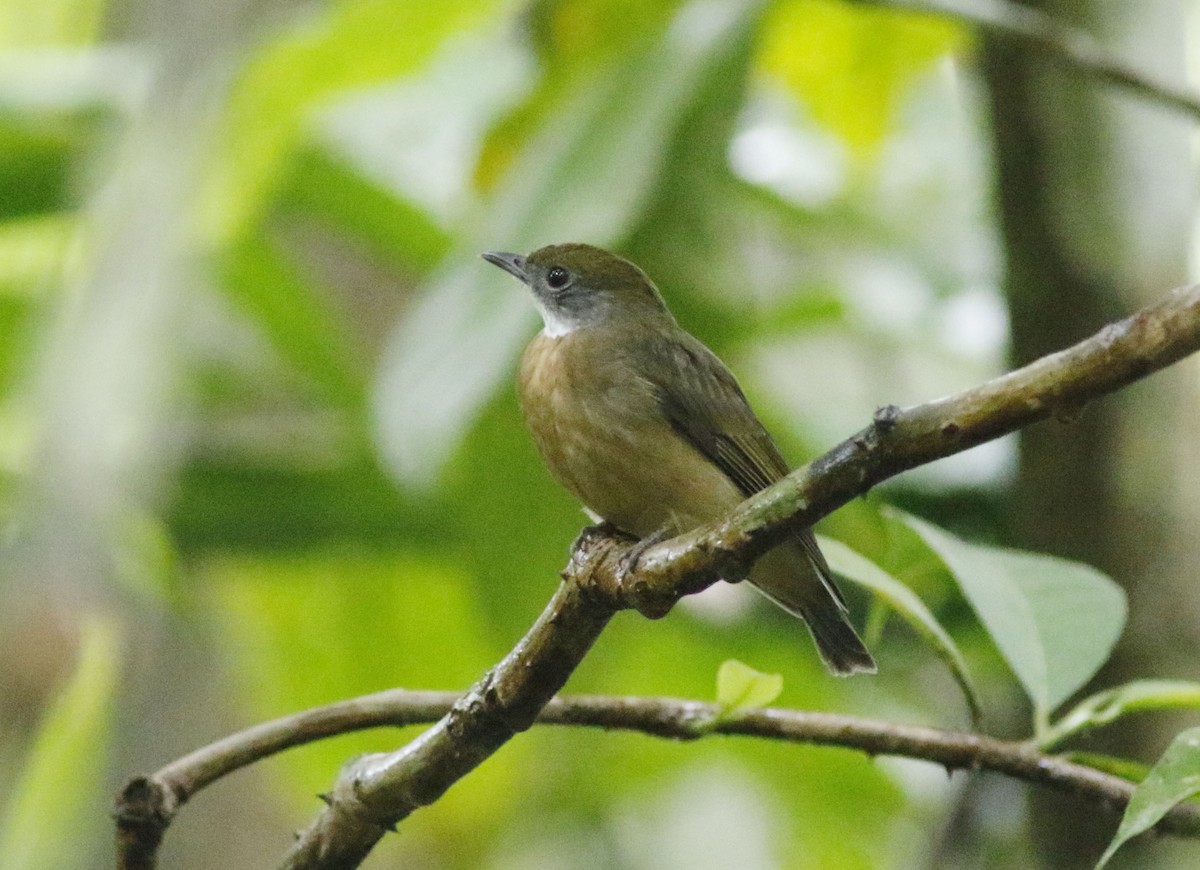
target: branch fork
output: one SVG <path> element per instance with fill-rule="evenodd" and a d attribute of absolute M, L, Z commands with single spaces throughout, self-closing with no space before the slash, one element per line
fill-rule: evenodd
<path fill-rule="evenodd" d="M 286 868 L 350 868 L 358 866 L 381 836 L 416 809 L 428 805 L 515 735 L 539 720 L 630 728 L 686 740 L 707 733 L 750 734 L 921 758 L 952 768 L 985 768 L 1086 796 L 1100 803 L 1124 806 L 1133 790 L 1129 783 L 1022 745 L 974 735 L 798 711 L 762 710 L 723 719 L 716 705 L 649 699 L 603 699 L 581 712 L 568 701 L 553 699 L 617 611 L 632 608 L 654 619 L 663 615 L 684 595 L 698 592 L 724 577 L 740 578 L 765 551 L 887 478 L 1053 416 L 1073 416 L 1083 405 L 1200 350 L 1200 287 L 1175 290 L 1158 303 L 1072 347 L 969 390 L 921 405 L 880 409 L 866 428 L 744 503 L 727 518 L 643 550 L 623 536 L 592 532 L 583 534 L 546 609 L 512 651 L 463 696 L 435 708 L 428 693 L 414 693 L 425 719 L 414 718 L 411 708 L 380 713 L 382 695 L 362 698 L 255 727 L 183 758 L 151 777 L 134 779 L 119 796 L 119 868 L 151 868 L 164 828 L 189 795 L 231 770 L 286 747 L 370 724 L 408 724 L 440 717 L 434 725 L 400 751 L 357 759 L 342 772 L 321 814 L 303 831 L 280 866 Z M 1200 833 L 1200 815 L 1185 805 L 1164 817 L 1164 830 Z"/>

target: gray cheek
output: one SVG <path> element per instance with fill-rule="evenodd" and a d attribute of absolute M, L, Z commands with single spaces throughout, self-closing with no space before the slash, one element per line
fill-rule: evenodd
<path fill-rule="evenodd" d="M 569 287 L 564 291 L 556 293 L 546 290 L 538 293 L 538 302 L 548 326 L 552 318 L 559 330 L 579 328 L 602 321 L 608 308 L 607 300 L 592 293 L 575 290 Z"/>

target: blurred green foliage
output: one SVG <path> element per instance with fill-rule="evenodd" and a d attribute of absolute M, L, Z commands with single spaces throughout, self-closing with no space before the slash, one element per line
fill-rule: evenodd
<path fill-rule="evenodd" d="M 360 0 L 301 7 L 246 34 L 233 27 L 176 105 L 155 102 L 155 75 L 170 78 L 173 58 L 148 36 L 117 57 L 103 28 L 104 2 L 10 3 L 0 15 L 0 45 L 36 51 L 4 58 L 0 81 L 0 530 L 11 613 L 27 613 L 20 576 L 58 510 L 72 517 L 54 552 L 100 548 L 99 568 L 59 567 L 60 606 L 86 624 L 101 599 L 133 632 L 149 607 L 177 633 L 207 639 L 204 680 L 216 681 L 221 704 L 192 722 L 205 734 L 384 687 L 464 688 L 509 649 L 546 601 L 584 516 L 543 470 L 522 428 L 510 383 L 515 356 L 535 326 L 528 301 L 476 257 L 481 248 L 522 250 L 575 238 L 613 247 L 637 260 L 659 283 L 678 317 L 731 363 L 788 454 L 799 460 L 859 427 L 877 405 L 938 396 L 999 369 L 1004 331 L 980 124 L 954 106 L 964 32 L 949 24 L 821 0 L 649 2 L 630 0 L 538 0 L 525 6 L 457 0 L 418 3 Z M 846 753 L 728 739 L 676 746 L 646 737 L 534 729 L 384 844 L 390 860 L 431 867 L 900 867 L 910 851 L 931 850 L 956 787 Z M 920 505 L 943 523 L 991 538 L 1012 452 L 1001 445 L 925 471 L 843 509 L 825 525 L 892 594 L 872 612 L 880 677 L 841 683 L 825 676 L 801 627 L 739 588 L 721 588 L 654 624 L 623 613 L 571 681 L 570 690 L 710 698 L 721 662 L 734 658 L 784 679 L 779 703 L 964 726 L 955 684 L 921 637 L 932 638 L 965 686 L 970 666 L 985 709 L 1024 709 L 1008 660 L 1045 716 L 1099 664 L 1120 618 L 1110 613 L 1102 651 L 1085 649 L 1068 681 L 1032 682 L 995 625 L 990 639 L 934 549 L 960 574 L 947 532 L 917 535 L 880 512 L 884 500 Z M 199 158 L 180 156 L 182 240 L 135 233 L 125 258 L 172 257 L 155 282 L 175 313 L 157 316 L 135 293 L 79 324 L 137 372 L 170 375 L 133 421 L 120 411 L 84 432 L 73 415 L 44 411 L 64 389 L 54 341 L 88 295 L 103 296 L 100 206 L 132 156 L 120 144 L 148 118 L 203 142 Z M 46 718 L 8 812 L 0 854 L 16 854 L 43 826 L 99 816 L 89 785 L 110 747 L 141 771 L 189 748 L 167 710 L 184 687 L 140 661 L 139 726 L 110 736 L 105 711 L 133 696 L 117 692 L 111 649 L 88 632 L 79 672 Z M 393 747 L 408 735 L 380 731 L 299 750 L 266 765 L 270 793 L 286 818 L 279 831 L 214 831 L 208 843 L 260 838 L 271 855 L 352 753 Z M 138 432 L 116 483 L 102 475 L 85 496 L 64 492 L 53 472 L 75 444 L 124 446 Z M 53 813 L 37 816 L 55 764 L 88 774 Z M 120 324 L 147 319 L 158 343 L 125 344 Z M 201 846 L 177 855 L 172 867 L 226 866 Z M 0 744 L 23 747 L 20 729 L 0 729 Z M 86 866 L 86 857 L 56 856 L 55 867 Z M 86 739 L 96 750 L 85 764 L 75 758 Z M 852 594 L 856 615 L 868 610 L 868 595 Z"/>
<path fill-rule="evenodd" d="M 869 157 L 881 146 L 895 122 L 895 114 L 912 85 L 913 77 L 927 73 L 931 64 L 963 47 L 963 31 L 951 24 L 934 18 L 926 19 L 902 12 L 856 9 L 832 0 L 794 0 L 776 4 L 763 35 L 761 54 L 763 68 L 786 84 L 807 106 L 815 119 L 840 137 L 857 156 Z"/>
<path fill-rule="evenodd" d="M 82 626 L 79 660 L 74 673 L 45 715 L 23 772 L 9 793 L 5 813 L 0 819 L 0 866 L 33 870 L 72 866 L 80 862 L 80 841 L 97 840 L 104 834 L 105 821 L 94 812 L 102 799 L 116 686 L 121 661 L 119 631 L 113 621 L 96 617 Z M 70 830 L 73 836 L 64 837 L 62 832 Z"/>

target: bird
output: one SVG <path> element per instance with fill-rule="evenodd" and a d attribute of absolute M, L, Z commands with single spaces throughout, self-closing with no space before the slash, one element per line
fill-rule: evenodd
<path fill-rule="evenodd" d="M 519 404 L 527 427 L 549 471 L 595 517 L 639 539 L 653 541 L 680 534 L 729 514 L 741 501 L 781 479 L 790 469 L 775 443 L 753 411 L 735 376 L 712 351 L 678 324 L 654 283 L 633 263 L 594 245 L 570 243 L 545 246 L 527 255 L 488 251 L 481 256 L 527 285 L 544 325 L 523 352 L 517 379 Z M 876 663 L 849 621 L 847 605 L 810 530 L 802 530 L 759 558 L 748 576 L 748 582 L 779 606 L 804 621 L 827 668 L 836 675 L 876 672 Z"/>

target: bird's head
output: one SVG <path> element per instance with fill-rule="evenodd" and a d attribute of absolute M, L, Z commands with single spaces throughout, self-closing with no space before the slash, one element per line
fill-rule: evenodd
<path fill-rule="evenodd" d="M 552 337 L 562 336 L 581 328 L 607 323 L 619 318 L 631 317 L 640 319 L 670 317 L 656 287 L 638 267 L 626 260 L 597 247 L 585 244 L 569 243 L 543 247 L 526 256 L 501 252 L 487 252 L 482 255 L 488 261 L 504 269 L 526 284 L 533 293 L 535 303 L 543 318 L 546 334 Z"/>

